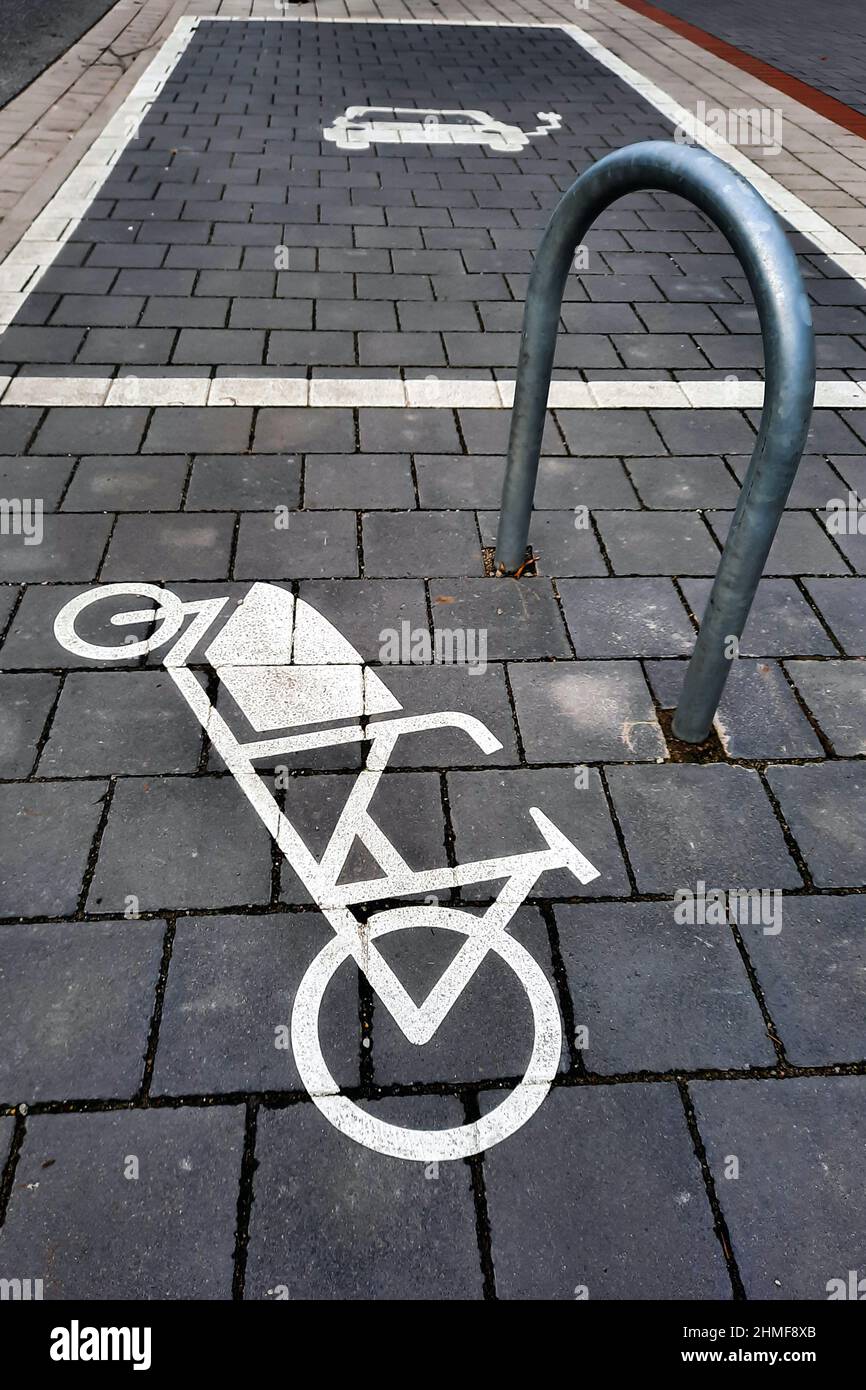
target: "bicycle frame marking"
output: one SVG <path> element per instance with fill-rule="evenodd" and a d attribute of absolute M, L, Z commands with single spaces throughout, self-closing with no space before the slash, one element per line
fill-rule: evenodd
<path fill-rule="evenodd" d="M 285 712 L 298 713 L 317 672 L 333 703 L 307 710 L 293 722 L 320 723 L 356 710 L 357 718 L 344 726 L 240 742 L 186 662 L 223 612 L 228 597 L 183 602 L 170 591 L 145 584 L 100 586 L 75 597 L 58 613 L 54 631 L 60 645 L 87 659 L 129 659 L 171 642 L 162 664 L 249 802 L 335 932 L 307 969 L 294 1000 L 291 1034 L 296 1065 L 312 1099 L 328 1120 L 349 1137 L 383 1154 L 421 1162 L 467 1157 L 501 1141 L 521 1126 L 542 1103 L 560 1062 L 561 1028 L 556 999 L 543 969 L 506 928 L 540 876 L 549 869 L 568 868 L 584 885 L 599 876 L 597 870 L 536 806 L 528 809 L 548 848 L 415 872 L 370 815 L 369 807 L 398 739 L 405 734 L 440 728 L 462 729 L 486 755 L 502 746 L 481 720 L 453 711 L 390 718 L 400 705 L 350 644 L 316 611 L 277 585 L 255 584 L 204 652 L 259 734 L 289 724 Z M 430 1041 L 491 950 L 512 969 L 527 992 L 536 1033 L 526 1073 L 506 1099 L 478 1121 L 445 1130 L 416 1130 L 384 1122 L 341 1094 L 323 1058 L 318 1034 L 319 1007 L 328 984 L 343 962 L 352 958 L 409 1042 L 420 1046 Z M 257 759 L 363 740 L 371 746 L 320 860 L 314 856 L 254 767 Z M 423 1003 L 416 1004 L 374 943 L 381 935 L 418 926 L 438 927 L 467 937 Z M 81 639 L 74 628 L 79 613 L 99 598 L 122 596 L 147 597 L 157 608 L 114 614 L 113 626 L 157 620 L 157 631 L 145 639 L 102 648 Z M 452 906 L 414 904 L 382 911 L 361 922 L 349 909 L 361 903 L 423 894 L 502 879 L 505 884 L 481 916 Z M 341 884 L 337 883 L 354 843 L 362 844 L 382 870 L 382 877 Z M 257 660 L 232 662 L 238 630 Z M 311 655 L 324 661 L 293 665 L 301 631 Z M 327 651 L 336 649 L 343 661 L 329 665 Z"/>

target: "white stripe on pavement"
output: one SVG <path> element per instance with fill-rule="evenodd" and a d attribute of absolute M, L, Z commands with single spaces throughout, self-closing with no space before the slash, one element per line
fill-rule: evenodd
<path fill-rule="evenodd" d="M 508 409 L 513 404 L 514 382 L 454 378 L 403 381 L 393 378 L 302 379 L 298 378 L 56 377 L 21 375 L 14 378 L 0 377 L 0 402 L 3 406 L 68 407 L 246 406 L 250 407 Z M 763 403 L 763 381 L 675 381 L 663 380 L 621 381 L 611 380 L 587 382 L 553 381 L 550 388 L 548 406 L 560 409 L 759 409 Z M 866 381 L 818 381 L 814 400 L 815 408 L 850 409 L 866 408 Z"/>

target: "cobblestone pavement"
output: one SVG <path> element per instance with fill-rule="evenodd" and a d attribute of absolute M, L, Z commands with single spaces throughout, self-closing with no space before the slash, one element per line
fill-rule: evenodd
<path fill-rule="evenodd" d="M 866 1191 L 866 944 L 864 932 L 866 541 L 828 525 L 833 501 L 866 491 L 866 409 L 820 409 L 710 740 L 691 756 L 670 737 L 670 717 L 755 436 L 759 410 L 622 408 L 615 393 L 640 380 L 759 378 L 762 350 L 746 282 L 721 237 L 688 205 L 656 192 L 629 197 L 600 219 L 563 303 L 557 377 L 612 382 L 610 408 L 550 410 L 532 532 L 536 571 L 517 581 L 489 577 L 510 412 L 448 405 L 449 381 L 490 383 L 513 372 L 532 250 L 562 189 L 609 148 L 673 133 L 654 108 L 555 29 L 203 21 L 94 203 L 0 340 L 5 375 L 87 380 L 247 378 L 286 392 L 294 379 L 440 383 L 440 407 L 1 405 L 3 495 L 44 499 L 43 541 L 5 533 L 0 550 L 0 916 L 0 1275 L 44 1278 L 46 1297 L 825 1298 L 828 1281 L 862 1266 Z M 175 688 L 160 651 L 95 663 L 60 645 L 54 622 L 69 600 L 99 584 L 160 584 L 188 601 L 227 598 L 231 614 L 256 580 L 284 586 L 342 632 L 408 715 L 453 709 L 482 720 L 502 746 L 485 757 L 463 733 L 437 730 L 408 735 L 376 788 L 371 813 L 413 871 L 544 849 L 528 808 L 539 807 L 600 871 L 588 885 L 554 867 L 531 889 L 508 934 L 554 986 L 565 1039 L 551 1093 L 515 1134 L 463 1161 L 407 1162 L 347 1138 L 311 1102 L 289 1034 L 297 986 L 334 935 Z M 428 1131 L 480 1124 L 527 1072 L 535 1020 L 518 974 L 491 952 L 428 1043 L 410 1042 L 356 964 L 341 964 L 322 1000 L 318 1039 L 336 1085 L 373 1122 Z M 552 111 L 562 120 L 515 151 L 416 142 L 345 151 L 321 133 L 351 106 L 478 110 L 525 133 Z M 264 759 L 263 783 L 319 856 L 356 781 L 365 747 L 352 743 Z M 791 231 L 813 303 L 822 380 L 854 382 L 866 363 L 866 290 Z M 450 933 L 419 928 L 382 937 L 378 950 L 418 1004 L 456 958 Z M 761 914 L 729 906 L 726 921 L 705 920 L 702 891 L 762 890 Z M 219 712 L 237 725 L 239 710 L 198 647 L 189 660 Z M 470 668 L 429 659 L 458 635 L 486 645 Z M 442 897 L 478 915 L 496 894 L 475 882 Z M 121 641 L 96 608 L 78 624 L 85 641 Z M 351 881 L 373 877 L 369 854 L 356 844 L 345 867 Z M 691 890 L 697 916 L 674 915 L 676 891 Z M 102 615 L 129 611 L 129 598 L 107 596 Z"/>
<path fill-rule="evenodd" d="M 779 68 L 861 112 L 866 113 L 862 57 L 866 34 L 866 15 L 858 0 L 834 0 L 831 10 L 783 0 L 765 0 L 758 8 L 746 0 L 729 0 L 723 5 L 710 6 L 698 0 L 653 0 L 654 7 L 702 28 L 747 53 Z"/>

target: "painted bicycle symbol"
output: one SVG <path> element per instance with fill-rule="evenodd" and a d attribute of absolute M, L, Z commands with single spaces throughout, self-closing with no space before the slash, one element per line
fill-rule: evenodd
<path fill-rule="evenodd" d="M 309 604 L 281 586 L 257 582 L 219 627 L 229 596 L 182 601 L 174 592 L 146 583 L 108 584 L 75 596 L 57 615 L 53 632 L 65 650 L 87 660 L 132 660 L 165 646 L 163 665 L 247 799 L 335 932 L 307 969 L 294 999 L 291 1027 L 292 1044 L 300 1076 L 317 1108 L 344 1134 L 381 1154 L 424 1162 L 468 1157 L 502 1141 L 527 1121 L 543 1101 L 559 1064 L 562 1038 L 558 1007 L 549 980 L 532 955 L 507 930 L 509 923 L 543 872 L 564 866 L 584 885 L 600 873 L 537 807 L 528 810 L 547 847 L 535 851 L 414 872 L 369 813 L 369 806 L 398 739 L 404 734 L 435 729 L 461 729 L 485 755 L 499 750 L 501 744 L 479 719 L 453 711 L 396 717 L 402 707 L 346 638 Z M 430 1041 L 490 951 L 499 955 L 515 974 L 529 997 L 535 1036 L 524 1077 L 500 1104 L 475 1122 L 443 1130 L 416 1130 L 382 1121 L 342 1094 L 324 1059 L 319 1038 L 319 1012 L 326 988 L 340 966 L 352 958 L 408 1040 L 419 1046 Z M 321 859 L 316 858 L 280 807 L 254 764 L 281 755 L 365 740 L 370 748 Z M 466 937 L 454 958 L 420 1005 L 414 1002 L 375 944 L 388 933 L 419 927 L 440 928 Z M 386 909 L 359 920 L 352 907 L 500 880 L 505 883 L 483 914 L 427 902 Z M 112 615 L 111 626 L 151 625 L 149 635 L 109 646 L 86 641 L 75 628 L 82 612 L 101 599 L 139 600 L 139 607 Z M 258 737 L 240 742 L 188 664 L 207 637 L 207 646 L 197 660 L 212 667 Z M 338 882 L 355 843 L 367 848 L 382 876 L 348 883 Z M 272 734 L 306 726 L 306 732 Z"/>

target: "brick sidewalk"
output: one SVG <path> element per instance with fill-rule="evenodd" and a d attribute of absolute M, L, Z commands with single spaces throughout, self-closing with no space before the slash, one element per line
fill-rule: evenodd
<path fill-rule="evenodd" d="M 0 901 L 0 1149 L 10 1154 L 0 1192 L 0 1272 L 44 1277 L 47 1297 L 302 1297 L 539 1298 L 819 1298 L 863 1258 L 864 914 L 866 555 L 862 534 L 830 534 L 827 503 L 866 490 L 864 409 L 816 409 L 807 449 L 709 744 L 687 762 L 669 720 L 755 437 L 759 410 L 638 408 L 618 404 L 636 382 L 761 378 L 761 344 L 746 282 L 721 237 L 694 209 L 662 193 L 633 195 L 600 218 L 563 303 L 557 379 L 610 382 L 610 408 L 549 410 L 533 530 L 538 572 L 518 581 L 488 578 L 510 412 L 447 403 L 448 386 L 512 376 L 532 250 L 563 188 L 611 147 L 673 133 L 656 109 L 557 29 L 202 21 L 158 99 L 77 228 L 0 339 L 0 371 L 16 380 L 114 381 L 246 379 L 280 394 L 298 380 L 352 383 L 356 400 L 332 407 L 1 405 L 3 494 L 44 499 L 43 543 L 5 534 L 0 549 L 0 833 L 7 850 Z M 542 877 L 509 931 L 554 985 L 565 1038 L 549 1097 L 517 1133 L 465 1162 L 410 1164 L 346 1139 L 311 1103 L 291 1047 L 280 1045 L 302 977 L 333 935 L 161 668 L 162 653 L 94 665 L 60 646 L 53 622 L 69 599 L 97 584 L 152 582 L 190 599 L 245 599 L 254 580 L 283 585 L 336 625 L 408 714 L 455 709 L 485 722 L 502 746 L 487 758 L 456 732 L 408 736 L 374 796 L 373 815 L 414 871 L 544 847 L 527 808 L 540 807 L 601 872 L 585 887 L 560 868 Z M 377 1119 L 422 1130 L 473 1124 L 518 1083 L 526 1068 L 534 1020 L 514 971 L 489 956 L 428 1044 L 410 1043 L 354 963 L 341 966 L 322 1003 L 321 1046 L 339 1088 Z M 321 131 L 350 105 L 479 109 L 525 132 L 554 111 L 563 124 L 515 151 L 416 144 L 343 151 Z M 866 291 L 799 232 L 790 233 L 813 303 L 822 381 L 850 385 L 866 375 Z M 314 854 L 321 854 L 362 762 L 358 743 L 265 761 L 265 781 Z M 672 894 L 700 886 L 781 893 L 782 922 L 677 923 Z M 449 933 L 419 929 L 382 939 L 380 950 L 414 1000 L 422 1001 L 455 954 Z M 441 633 L 485 634 L 485 668 L 389 662 L 387 634 L 407 632 L 429 652 Z M 447 396 L 437 409 L 378 406 L 364 390 L 431 378 Z M 227 719 L 239 712 L 198 648 L 191 662 Z M 484 884 L 442 899 L 479 911 L 492 900 Z M 369 855 L 355 846 L 346 876 L 371 877 Z M 121 640 L 95 617 L 89 641 Z"/>

